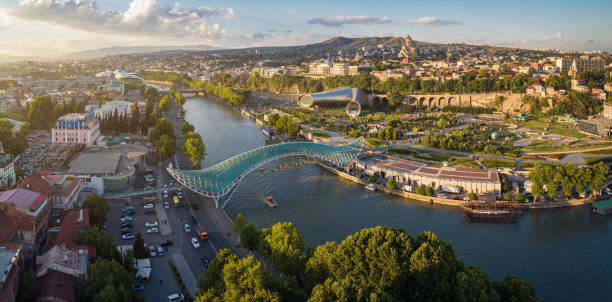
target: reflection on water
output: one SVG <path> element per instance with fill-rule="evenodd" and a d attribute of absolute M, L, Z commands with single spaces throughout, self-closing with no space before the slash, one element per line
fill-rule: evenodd
<path fill-rule="evenodd" d="M 362 186 L 340 178 L 316 166 L 304 166 L 270 173 L 254 173 L 244 178 L 225 209 L 232 218 L 239 213 L 259 227 L 267 227 L 279 221 L 291 221 L 301 231 L 308 244 L 315 245 L 330 241 L 339 241 L 363 228 L 379 225 L 402 228 L 414 236 L 426 230 L 434 232 L 443 239 L 452 243 L 458 256 L 468 265 L 478 265 L 497 280 L 513 273 L 535 285 L 538 296 L 550 301 L 607 301 L 608 295 L 605 284 L 612 282 L 612 246 L 610 238 L 611 217 L 593 215 L 588 207 L 584 207 L 525 212 L 516 224 L 488 224 L 468 223 L 460 210 L 453 207 L 435 205 L 364 190 Z M 240 153 L 264 145 L 265 139 L 260 130 L 254 123 L 230 108 L 212 101 L 197 98 L 188 100 L 185 106 L 187 120 L 193 124 L 206 143 L 207 153 L 203 166 L 208 166 Z M 260 199 L 271 194 L 280 205 L 271 210 Z"/>

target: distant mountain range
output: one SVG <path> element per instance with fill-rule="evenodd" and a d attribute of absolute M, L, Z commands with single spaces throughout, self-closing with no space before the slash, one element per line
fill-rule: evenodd
<path fill-rule="evenodd" d="M 15 56 L 3 54 L 0 54 L 0 63 L 8 63 L 25 60 L 38 60 L 41 58 L 35 57 Z"/>
<path fill-rule="evenodd" d="M 118 47 L 111 47 L 96 49 L 74 52 L 62 55 L 61 58 L 68 59 L 88 59 L 102 57 L 110 55 L 137 54 L 171 51 L 196 51 L 217 50 L 221 48 L 204 45 L 184 45 L 182 46 L 140 46 Z"/>

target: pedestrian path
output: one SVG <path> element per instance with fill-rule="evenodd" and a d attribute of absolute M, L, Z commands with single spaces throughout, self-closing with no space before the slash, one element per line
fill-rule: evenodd
<path fill-rule="evenodd" d="M 195 276 L 192 272 L 183 254 L 181 253 L 172 253 L 171 256 L 174 264 L 182 279 L 185 286 L 191 297 L 195 297 L 197 290 L 197 280 Z"/>

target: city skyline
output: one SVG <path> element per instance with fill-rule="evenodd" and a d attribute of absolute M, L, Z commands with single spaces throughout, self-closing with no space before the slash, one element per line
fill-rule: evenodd
<path fill-rule="evenodd" d="M 258 46 L 281 46 L 317 43 L 335 36 L 358 37 L 383 36 L 412 36 L 414 40 L 430 42 L 480 44 L 514 47 L 571 49 L 576 50 L 612 49 L 612 37 L 604 30 L 611 25 L 604 13 L 612 8 L 612 3 L 596 0 L 583 3 L 589 10 L 568 10 L 569 1 L 516 1 L 512 3 L 490 3 L 483 1 L 470 1 L 466 3 L 443 1 L 432 3 L 395 3 L 391 1 L 378 1 L 376 5 L 355 3 L 347 1 L 295 3 L 275 1 L 254 4 L 247 1 L 214 1 L 174 0 L 169 1 L 141 0 L 122 1 L 60 0 L 26 0 L 18 1 L 0 0 L 0 53 L 17 56 L 31 56 L 52 57 L 72 52 L 106 47 L 152 45 L 161 46 L 201 44 L 225 48 L 238 48 Z"/>

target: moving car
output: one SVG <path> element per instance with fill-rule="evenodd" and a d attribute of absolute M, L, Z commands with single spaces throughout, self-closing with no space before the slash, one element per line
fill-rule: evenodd
<path fill-rule="evenodd" d="M 151 257 L 155 257 L 156 255 L 156 250 L 154 246 L 150 246 L 149 251 L 150 251 L 150 255 Z"/>
<path fill-rule="evenodd" d="M 157 252 L 158 256 L 163 256 L 164 254 L 163 248 L 160 246 L 157 247 Z"/>
<path fill-rule="evenodd" d="M 189 224 L 185 224 L 184 227 L 185 232 L 190 233 L 191 231 Z"/>
<path fill-rule="evenodd" d="M 173 242 L 172 241 L 168 239 L 168 240 L 164 241 L 163 240 L 160 244 L 160 246 L 164 247 L 167 246 L 172 246 L 173 244 Z"/>
<path fill-rule="evenodd" d="M 128 234 L 124 234 L 120 237 L 124 240 L 129 240 L 134 238 L 134 234 L 132 233 L 126 233 Z"/>
<path fill-rule="evenodd" d="M 159 229 L 156 227 L 152 227 L 154 228 L 147 229 L 147 233 L 153 234 L 158 233 L 159 233 Z"/>
<path fill-rule="evenodd" d="M 200 244 L 198 240 L 194 237 L 192 237 L 191 240 L 191 242 L 194 247 L 195 248 L 199 248 L 200 246 Z"/>
<path fill-rule="evenodd" d="M 144 205 L 144 208 L 147 209 L 153 209 L 154 207 L 155 206 L 151 203 L 148 203 Z"/>
<path fill-rule="evenodd" d="M 164 207 L 165 209 L 169 209 L 169 204 L 166 200 L 164 203 Z"/>
<path fill-rule="evenodd" d="M 158 222 L 157 221 L 149 222 L 147 221 L 145 224 L 146 227 L 156 227 L 158 226 Z"/>
<path fill-rule="evenodd" d="M 166 190 L 163 191 L 163 196 L 164 198 L 168 198 L 169 194 L 168 196 L 168 191 Z"/>
<path fill-rule="evenodd" d="M 206 231 L 203 229 L 200 229 L 196 230 L 196 231 L 201 240 L 205 240 L 208 239 L 208 235 L 207 231 Z"/>

